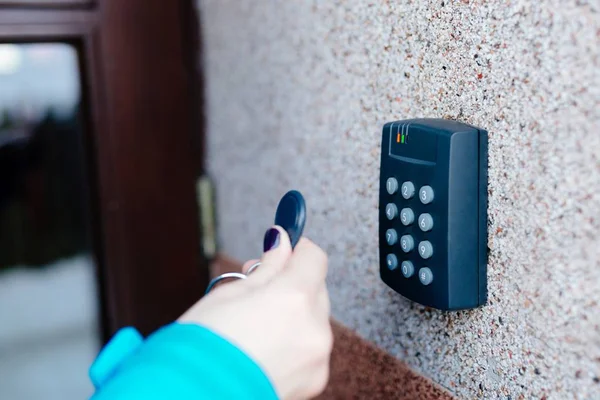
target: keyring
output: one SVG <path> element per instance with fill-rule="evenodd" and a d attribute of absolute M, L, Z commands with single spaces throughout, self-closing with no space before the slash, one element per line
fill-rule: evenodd
<path fill-rule="evenodd" d="M 252 265 L 245 274 L 233 272 L 227 273 L 222 274 L 211 280 L 205 292 L 205 295 L 209 293 L 216 284 L 225 279 L 235 278 L 236 279 L 245 279 L 257 268 L 261 265 L 260 261 Z"/>
<path fill-rule="evenodd" d="M 233 278 L 238 279 L 246 279 L 247 277 L 245 274 L 233 272 L 229 272 L 231 273 L 226 273 L 222 274 L 211 280 L 205 292 L 205 295 L 209 293 L 216 284 L 225 279 Z"/>
<path fill-rule="evenodd" d="M 261 265 L 261 261 L 257 262 L 250 267 L 246 273 L 246 276 L 250 275 L 253 271 Z"/>

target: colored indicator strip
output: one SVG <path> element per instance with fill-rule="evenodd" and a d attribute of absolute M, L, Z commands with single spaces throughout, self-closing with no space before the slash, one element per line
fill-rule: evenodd
<path fill-rule="evenodd" d="M 397 136 L 397 143 L 401 143 L 404 144 L 405 142 L 405 135 L 403 134 L 398 133 Z"/>

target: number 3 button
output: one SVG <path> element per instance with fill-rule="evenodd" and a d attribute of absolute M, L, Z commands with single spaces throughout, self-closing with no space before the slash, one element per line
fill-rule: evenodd
<path fill-rule="evenodd" d="M 428 204 L 432 202 L 434 199 L 434 192 L 431 186 L 424 186 L 420 189 L 419 193 L 419 197 L 420 201 L 424 204 Z"/>

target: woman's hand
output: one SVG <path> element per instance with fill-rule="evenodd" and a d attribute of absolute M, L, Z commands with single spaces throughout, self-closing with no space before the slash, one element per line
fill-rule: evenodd
<path fill-rule="evenodd" d="M 256 361 L 263 369 L 274 385 L 279 396 L 283 399 L 304 399 L 313 397 L 323 392 L 329 376 L 329 361 L 333 343 L 333 338 L 329 320 L 330 306 L 325 280 L 327 271 L 327 256 L 321 249 L 309 240 L 302 238 L 292 253 L 289 237 L 283 229 L 277 227 L 266 233 L 265 242 L 266 251 L 261 260 L 262 264 L 245 280 L 240 280 L 217 287 L 182 316 L 178 322 L 200 324 L 214 331 L 233 343 Z M 250 260 L 244 266 L 244 273 L 255 262 Z"/>

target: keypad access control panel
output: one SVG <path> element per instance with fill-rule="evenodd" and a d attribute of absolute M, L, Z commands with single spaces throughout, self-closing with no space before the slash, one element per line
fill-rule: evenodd
<path fill-rule="evenodd" d="M 383 127 L 380 178 L 379 237 L 380 247 L 380 276 L 385 283 L 404 297 L 424 305 L 443 310 L 455 310 L 472 308 L 485 304 L 487 295 L 487 131 L 455 121 L 436 119 L 415 119 L 388 123 Z"/>

